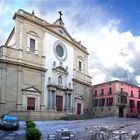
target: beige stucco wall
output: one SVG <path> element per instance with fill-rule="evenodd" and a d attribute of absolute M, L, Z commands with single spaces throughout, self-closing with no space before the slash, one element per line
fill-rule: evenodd
<path fill-rule="evenodd" d="M 1 78 L 0 87 L 0 100 L 1 98 L 0 102 L 1 106 L 0 110 L 1 114 L 3 113 L 7 113 L 10 111 L 18 109 L 19 106 L 20 104 L 20 108 L 19 109 L 21 110 L 25 109 L 23 107 L 23 101 L 26 99 L 23 99 L 23 94 L 22 89 L 24 89 L 33 86 L 37 88 L 38 90 L 42 91 L 41 72 L 37 70 L 27 68 L 23 67 L 20 68 L 20 71 L 18 66 L 10 64 L 6 64 L 4 65 L 0 64 L 0 69 L 1 67 L 0 74 L 0 80 Z M 40 95 L 40 100 L 43 98 L 41 98 L 42 94 L 40 92 L 39 97 Z M 41 104 L 40 102 L 39 107 Z M 43 102 L 42 101 L 38 101 L 41 102 Z M 3 65 L 3 70 L 2 68 Z M 34 94 L 33 92 L 32 94 Z"/>
<path fill-rule="evenodd" d="M 92 106 L 91 102 L 92 102 L 91 94 L 90 90 L 91 92 L 91 87 L 81 83 L 74 81 L 73 82 L 73 89 L 74 87 L 73 96 L 74 94 L 73 98 L 74 97 L 73 99 L 74 103 L 73 101 L 74 114 L 77 114 L 77 103 L 81 103 L 82 107 L 82 114 L 87 113 L 93 112 L 92 111 Z M 83 97 L 83 101 L 82 99 L 75 99 L 81 96 L 82 96 Z"/>
<path fill-rule="evenodd" d="M 80 82 L 73 81 L 73 108 L 75 115 L 77 111 L 77 104 L 78 102 L 82 103 L 82 115 L 86 110 L 90 110 L 91 106 L 91 94 L 90 92 L 91 78 L 88 73 L 88 54 L 86 48 L 81 46 L 72 39 L 68 33 L 65 33 L 65 36 L 62 36 L 54 32 L 54 30 L 61 27 L 53 25 L 48 26 L 46 22 L 32 15 L 25 13 L 21 11 L 21 12 L 17 14 L 14 18 L 15 18 L 15 29 L 14 34 L 12 40 L 15 40 L 15 45 L 11 47 L 2 47 L 0 54 L 0 80 L 1 78 L 0 85 L 0 109 L 1 113 L 6 113 L 13 110 L 26 110 L 26 98 L 32 95 L 36 98 L 38 105 L 36 105 L 36 110 L 42 110 L 40 106 L 44 106 L 45 111 L 44 101 L 45 103 L 44 94 L 45 94 L 44 79 L 47 67 L 45 64 L 45 32 L 49 33 L 70 45 L 74 51 L 73 68 L 74 66 L 73 73 L 73 78 L 78 80 Z M 27 50 L 27 42 L 28 34 L 31 30 L 36 33 L 38 38 L 38 54 L 33 54 Z M 83 71 L 79 72 L 77 68 L 77 59 L 79 56 L 83 58 Z M 30 92 L 26 92 L 26 88 L 32 87 L 32 86 L 42 93 L 35 94 Z M 83 96 L 84 100 L 74 100 L 78 96 Z M 65 30 L 65 26 L 61 28 Z"/>

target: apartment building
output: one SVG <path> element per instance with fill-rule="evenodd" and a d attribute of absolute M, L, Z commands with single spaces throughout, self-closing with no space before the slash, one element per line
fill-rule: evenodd
<path fill-rule="evenodd" d="M 113 81 L 112 81 L 95 85 L 94 84 L 92 92 L 93 98 L 93 110 L 96 116 L 109 116 L 130 117 L 135 117 L 140 116 L 140 87 L 124 82 L 117 80 Z"/>

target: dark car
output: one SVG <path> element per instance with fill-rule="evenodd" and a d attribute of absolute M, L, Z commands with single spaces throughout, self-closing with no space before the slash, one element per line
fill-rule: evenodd
<path fill-rule="evenodd" d="M 2 130 L 18 130 L 19 128 L 19 121 L 17 116 L 9 115 L 5 115 L 1 118 L 0 127 Z"/>

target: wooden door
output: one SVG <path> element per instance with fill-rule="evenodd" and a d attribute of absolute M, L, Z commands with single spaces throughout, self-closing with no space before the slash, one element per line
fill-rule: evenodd
<path fill-rule="evenodd" d="M 79 102 L 77 105 L 77 114 L 81 114 L 81 104 Z"/>
<path fill-rule="evenodd" d="M 27 98 L 27 110 L 35 110 L 35 98 Z"/>
<path fill-rule="evenodd" d="M 58 111 L 62 111 L 63 103 L 63 97 L 61 96 L 56 96 L 56 110 Z"/>

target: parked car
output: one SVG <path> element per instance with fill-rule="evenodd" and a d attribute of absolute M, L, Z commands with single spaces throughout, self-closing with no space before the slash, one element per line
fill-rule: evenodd
<path fill-rule="evenodd" d="M 9 115 L 3 115 L 2 119 L 1 117 L 0 125 L 0 129 L 5 130 L 18 130 L 19 128 L 19 121 L 17 116 Z"/>

